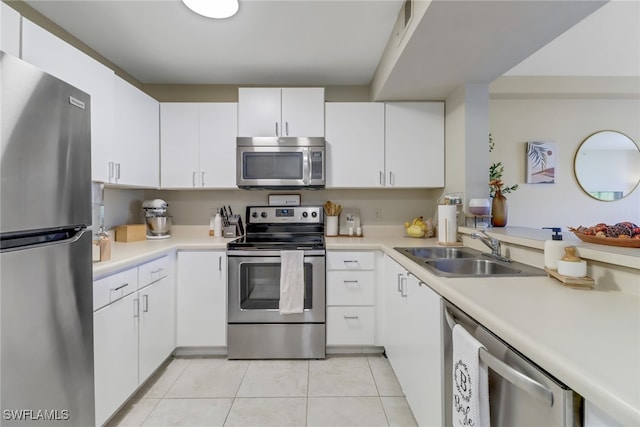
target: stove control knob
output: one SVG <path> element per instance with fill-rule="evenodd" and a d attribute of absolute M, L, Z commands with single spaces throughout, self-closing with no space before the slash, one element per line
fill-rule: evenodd
<path fill-rule="evenodd" d="M 316 218 L 317 216 L 317 212 L 315 211 L 313 211 L 311 215 L 312 215 L 313 218 Z"/>
<path fill-rule="evenodd" d="M 252 212 L 251 216 L 254 218 L 257 218 L 258 215 L 257 212 L 253 211 L 255 212 Z"/>
<path fill-rule="evenodd" d="M 306 211 L 302 213 L 302 217 L 305 218 L 309 217 L 308 216 L 308 211 L 307 213 Z"/>
<path fill-rule="evenodd" d="M 267 218 L 267 214 L 266 212 L 262 212 L 261 215 L 262 218 Z"/>

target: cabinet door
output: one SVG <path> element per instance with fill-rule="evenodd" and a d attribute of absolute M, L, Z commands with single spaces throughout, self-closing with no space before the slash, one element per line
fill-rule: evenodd
<path fill-rule="evenodd" d="M 22 58 L 26 61 L 86 92 L 91 95 L 91 113 L 92 181 L 109 182 L 109 164 L 111 152 L 114 107 L 113 94 L 114 72 L 92 58 L 31 22 L 22 18 Z"/>
<path fill-rule="evenodd" d="M 116 75 L 114 81 L 114 130 L 115 134 L 113 151 L 111 157 L 116 166 L 115 175 L 115 183 L 132 186 L 157 188 L 159 184 L 159 103 L 148 95 Z"/>
<path fill-rule="evenodd" d="M 324 88 L 282 88 L 282 115 L 280 136 L 299 137 L 321 137 L 325 135 L 325 117 Z"/>
<path fill-rule="evenodd" d="M 443 362 L 443 353 L 441 333 L 441 308 L 439 295 L 409 273 L 407 281 L 407 310 L 411 323 L 406 325 L 405 330 L 407 336 L 406 359 L 406 369 L 410 374 L 402 386 L 409 404 L 419 425 L 443 425 L 443 380 L 442 376 Z M 420 325 L 414 328 L 410 325 Z"/>
<path fill-rule="evenodd" d="M 225 251 L 179 251 L 178 256 L 177 315 L 177 347 L 202 346 L 226 346 L 226 328 L 227 324 L 226 307 L 226 272 L 227 268 L 226 255 Z"/>
<path fill-rule="evenodd" d="M 138 317 L 139 313 L 138 296 L 137 292 L 99 310 L 94 313 L 94 362 L 95 384 L 96 418 L 96 425 L 102 425 L 115 411 L 138 388 Z"/>
<path fill-rule="evenodd" d="M 408 330 L 414 323 L 408 321 L 406 298 L 403 296 L 406 288 L 407 278 L 406 271 L 390 257 L 385 257 L 385 280 L 386 284 L 385 291 L 385 322 L 384 344 L 385 350 L 390 363 L 401 385 L 403 384 L 402 379 L 406 377 L 404 373 L 408 369 L 406 365 L 406 343 Z"/>
<path fill-rule="evenodd" d="M 386 170 L 386 186 L 391 187 L 407 188 L 412 187 L 444 187 L 444 104 L 440 102 L 402 102 L 400 103 L 385 103 L 385 148 Z"/>
<path fill-rule="evenodd" d="M 327 147 L 327 187 L 336 188 L 371 188 L 384 186 L 384 103 L 326 103 L 326 132 L 325 136 Z"/>
<path fill-rule="evenodd" d="M 0 49 L 16 57 L 20 57 L 20 23 L 21 17 L 19 13 L 11 7 L 4 3 L 0 3 Z"/>
<path fill-rule="evenodd" d="M 199 169 L 199 106 L 195 103 L 162 103 L 160 107 L 161 115 L 160 121 L 161 171 L 161 188 L 193 188 L 197 186 Z"/>
<path fill-rule="evenodd" d="M 175 347 L 175 325 L 176 321 L 175 310 L 175 293 L 174 282 L 171 277 L 167 276 L 139 291 L 140 305 L 139 369 L 139 384 L 143 383 L 171 353 Z"/>
<path fill-rule="evenodd" d="M 200 149 L 199 147 L 200 181 L 201 186 L 207 188 L 228 188 L 237 189 L 236 180 L 236 146 L 237 124 L 237 103 L 204 103 L 200 105 L 199 134 Z"/>
<path fill-rule="evenodd" d="M 245 137 L 254 137 L 283 136 L 280 123 L 281 119 L 281 88 L 239 88 L 238 95 L 238 136 Z"/>

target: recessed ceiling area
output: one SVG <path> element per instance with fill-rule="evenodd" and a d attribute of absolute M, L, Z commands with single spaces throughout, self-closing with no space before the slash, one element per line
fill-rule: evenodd
<path fill-rule="evenodd" d="M 186 9 L 180 0 L 24 0 L 27 4 L 83 42 L 143 84 L 170 84 L 328 86 L 370 86 L 371 100 L 443 100 L 455 88 L 466 83 L 491 83 L 532 55 L 606 4 L 606 0 L 501 0 L 413 0 L 414 15 L 405 42 L 394 43 L 392 33 L 404 0 L 240 0 L 240 11 L 228 20 L 213 20 L 199 16 Z"/>

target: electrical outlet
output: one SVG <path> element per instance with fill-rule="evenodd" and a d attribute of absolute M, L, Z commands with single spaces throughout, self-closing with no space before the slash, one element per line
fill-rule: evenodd
<path fill-rule="evenodd" d="M 381 221 L 382 219 L 382 209 L 378 208 L 376 209 L 375 210 L 375 221 Z"/>

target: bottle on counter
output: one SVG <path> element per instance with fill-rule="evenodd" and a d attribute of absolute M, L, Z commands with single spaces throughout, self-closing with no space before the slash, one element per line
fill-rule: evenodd
<path fill-rule="evenodd" d="M 220 212 L 220 210 L 218 209 L 215 216 L 213 220 L 213 226 L 214 236 L 217 237 L 222 237 L 222 218 Z"/>
<path fill-rule="evenodd" d="M 544 244 L 544 263 L 546 268 L 557 270 L 558 268 L 558 261 L 564 256 L 564 247 L 566 246 L 561 233 L 561 228 L 557 227 L 543 227 L 543 229 L 548 229 L 552 230 L 552 240 L 546 240 Z"/>

